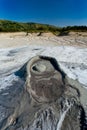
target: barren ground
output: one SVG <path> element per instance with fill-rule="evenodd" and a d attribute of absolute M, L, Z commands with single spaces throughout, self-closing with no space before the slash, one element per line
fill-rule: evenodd
<path fill-rule="evenodd" d="M 63 70 L 70 78 L 75 80 L 75 82 L 73 83 L 77 84 L 77 85 L 82 93 L 81 101 L 82 102 L 85 109 L 87 112 L 87 33 L 74 33 L 72 32 L 68 35 L 70 36 L 56 36 L 50 33 L 45 33 L 40 36 L 36 36 L 39 35 L 34 33 L 32 34 L 28 34 L 28 36 L 26 36 L 26 33 L 22 32 L 20 33 L 0 33 L 0 92 L 4 94 L 0 96 L 8 97 L 9 93 L 11 93 L 6 91 L 8 88 L 13 89 L 12 86 L 14 82 L 18 82 L 19 81 L 19 77 L 15 75 L 14 71 L 15 72 L 29 60 L 34 56 L 39 55 L 49 56 L 54 58 L 56 59 Z M 0 114 L 4 114 L 2 113 L 0 113 Z M 2 119 L 2 118 L 0 119 L 1 121 Z M 77 82 L 78 80 L 78 84 Z"/>
<path fill-rule="evenodd" d="M 75 46 L 83 47 L 87 47 L 87 33 L 83 32 L 84 33 L 76 33 L 72 32 L 67 36 L 56 36 L 51 33 L 44 33 L 40 36 L 38 36 L 38 33 L 29 34 L 31 33 L 29 33 L 27 37 L 25 32 L 21 32 L 19 33 L 0 33 L 0 48 L 14 47 L 18 47 L 26 45 L 47 45 L 45 46 L 51 45 L 55 46 L 56 45 L 64 45 L 62 46 L 66 45 Z"/>

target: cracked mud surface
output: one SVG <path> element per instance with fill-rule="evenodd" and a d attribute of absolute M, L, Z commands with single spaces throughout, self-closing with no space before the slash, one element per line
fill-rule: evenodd
<path fill-rule="evenodd" d="M 54 58 L 41 56 L 36 56 L 30 60 L 19 70 L 13 73 L 19 77 L 18 80 L 13 82 L 12 87 L 10 85 L 7 90 L 0 91 L 0 130 L 86 130 L 87 128 L 85 117 L 85 110 L 80 98 L 81 97 L 81 93 L 79 89 L 73 85 L 67 80 L 66 75 L 60 68 L 60 67 L 57 62 Z M 5 96 L 6 93 L 10 93 L 8 94 Z"/>

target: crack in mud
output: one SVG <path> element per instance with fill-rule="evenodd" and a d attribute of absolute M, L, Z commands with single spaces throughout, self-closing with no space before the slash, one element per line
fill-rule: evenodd
<path fill-rule="evenodd" d="M 81 103 L 80 98 L 80 93 L 79 89 L 69 83 L 66 77 L 66 75 L 61 69 L 59 65 L 55 59 L 51 57 L 37 56 L 31 59 L 20 69 L 14 73 L 15 75 L 19 77 L 18 80 L 13 82 L 12 87 L 10 87 L 6 90 L 1 91 L 0 94 L 0 112 L 3 116 L 1 120 L 0 121 L 0 130 L 86 130 L 87 128 L 85 117 L 86 117 L 84 108 Z M 3 94 L 6 93 L 10 93 L 6 95 Z"/>

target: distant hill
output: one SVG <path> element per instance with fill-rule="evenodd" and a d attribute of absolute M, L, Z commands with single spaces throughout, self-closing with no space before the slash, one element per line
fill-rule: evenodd
<path fill-rule="evenodd" d="M 58 27 L 46 24 L 32 23 L 22 23 L 16 22 L 5 20 L 0 20 L 0 32 L 18 32 L 22 31 L 31 32 L 53 32 L 60 31 L 61 28 L 58 28 Z"/>
<path fill-rule="evenodd" d="M 6 20 L 0 20 L 0 32 L 19 32 L 23 31 L 28 33 L 31 32 L 29 33 L 38 32 L 51 32 L 57 35 L 66 35 L 71 31 L 87 31 L 87 27 L 85 26 L 73 26 L 63 27 L 59 27 L 51 25 L 46 24 L 32 23 L 23 23 L 17 22 Z"/>

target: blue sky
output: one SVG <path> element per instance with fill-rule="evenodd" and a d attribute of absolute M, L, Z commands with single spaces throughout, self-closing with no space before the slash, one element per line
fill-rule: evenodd
<path fill-rule="evenodd" d="M 44 23 L 51 24 L 59 26 L 77 25 L 87 25 L 87 0 L 0 0 L 0 19 L 6 19 L 15 21 L 24 22 L 33 22 Z"/>

